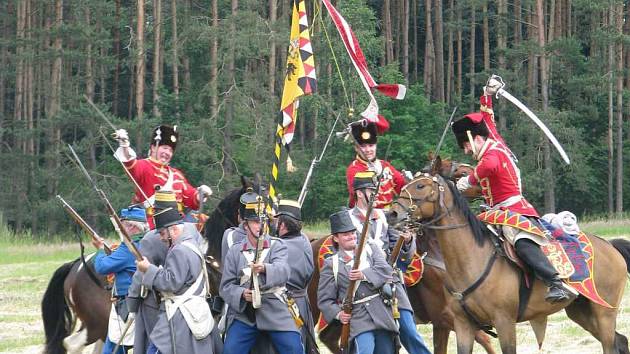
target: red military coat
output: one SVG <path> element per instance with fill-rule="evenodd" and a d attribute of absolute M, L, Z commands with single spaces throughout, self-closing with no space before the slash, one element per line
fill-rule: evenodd
<path fill-rule="evenodd" d="M 398 195 L 405 184 L 404 176 L 387 161 L 376 159 L 374 162 L 375 168 L 383 170 L 383 179 L 380 185 L 379 191 L 375 200 L 374 208 L 385 209 L 389 208 L 393 202 L 394 197 Z M 348 204 L 351 209 L 355 204 L 353 188 L 352 188 L 354 177 L 358 172 L 362 172 L 370 170 L 368 163 L 357 156 L 355 160 L 347 167 L 346 175 L 347 181 L 347 186 L 349 194 L 349 200 Z"/>
<path fill-rule="evenodd" d="M 498 207 L 528 216 L 538 217 L 539 215 L 533 206 L 523 197 L 521 184 L 520 171 L 512 157 L 511 153 L 504 145 L 490 138 L 488 138 L 478 155 L 479 157 L 479 162 L 475 168 L 473 174 L 468 177 L 470 184 L 475 185 L 479 184 L 482 190 L 482 194 L 487 205 L 491 207 Z"/>
<path fill-rule="evenodd" d="M 156 185 L 163 188 L 169 179 L 169 173 L 172 174 L 172 182 L 170 188 L 166 189 L 174 191 L 181 213 L 185 207 L 191 209 L 199 209 L 198 192 L 187 180 L 181 171 L 172 167 L 163 164 L 151 158 L 145 159 L 133 159 L 123 164 L 138 184 L 146 196 L 151 199 L 155 192 Z M 145 199 L 141 192 L 136 189 L 133 199 L 133 203 L 143 203 Z M 152 208 L 147 207 L 147 220 L 152 230 L 154 228 Z"/>

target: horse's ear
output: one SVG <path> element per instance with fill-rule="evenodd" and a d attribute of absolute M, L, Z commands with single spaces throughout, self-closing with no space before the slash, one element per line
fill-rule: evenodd
<path fill-rule="evenodd" d="M 241 181 L 243 189 L 244 190 L 245 190 L 249 187 L 251 187 L 253 186 L 252 183 L 246 176 L 242 175 L 241 176 Z"/>
<path fill-rule="evenodd" d="M 435 161 L 432 167 L 431 174 L 433 175 L 440 174 L 440 173 L 442 169 L 442 161 L 440 156 L 438 155 L 435 159 Z"/>

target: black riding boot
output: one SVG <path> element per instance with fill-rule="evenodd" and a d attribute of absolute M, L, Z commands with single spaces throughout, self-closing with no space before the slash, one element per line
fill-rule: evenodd
<path fill-rule="evenodd" d="M 539 245 L 528 239 L 520 239 L 515 244 L 515 249 L 519 257 L 533 269 L 535 274 L 550 288 L 545 298 L 545 300 L 552 303 L 565 301 L 571 299 L 573 295 L 564 285 L 563 281 L 558 276 L 558 274 L 555 269 L 541 250 Z"/>

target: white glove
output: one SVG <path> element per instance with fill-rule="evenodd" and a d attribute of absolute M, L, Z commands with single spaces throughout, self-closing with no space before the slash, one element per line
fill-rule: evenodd
<path fill-rule="evenodd" d="M 464 176 L 458 180 L 456 184 L 457 188 L 460 192 L 468 189 L 472 187 L 472 186 L 469 181 L 468 176 Z"/>
<path fill-rule="evenodd" d="M 488 80 L 486 84 L 486 86 L 484 86 L 484 93 L 487 95 L 494 95 L 500 89 L 505 86 L 505 84 L 500 76 L 494 75 L 492 75 Z"/>
<path fill-rule="evenodd" d="M 212 189 L 208 186 L 206 185 L 202 185 L 197 188 L 197 189 L 199 196 L 199 200 L 201 201 L 205 201 L 207 197 L 211 196 L 213 192 L 212 193 Z"/>
<path fill-rule="evenodd" d="M 128 132 L 124 129 L 117 129 L 113 135 L 114 139 L 115 139 L 119 142 L 119 146 L 122 147 L 128 147 L 130 146 Z"/>

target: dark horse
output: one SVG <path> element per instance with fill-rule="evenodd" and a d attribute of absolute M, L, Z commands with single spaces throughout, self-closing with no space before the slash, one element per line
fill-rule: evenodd
<path fill-rule="evenodd" d="M 391 210 L 398 220 L 409 218 L 426 228 L 434 229 L 446 266 L 445 282 L 458 296 L 449 297 L 450 306 L 455 316 L 455 329 L 457 337 L 458 353 L 471 353 L 474 336 L 480 324 L 492 326 L 496 329 L 503 353 L 516 353 L 516 339 L 515 322 L 528 320 L 543 326 L 534 326 L 535 332 L 543 330 L 547 316 L 564 308 L 568 316 L 601 342 L 604 354 L 628 353 L 627 339 L 615 331 L 618 308 L 623 294 L 630 259 L 622 257 L 630 253 L 630 243 L 617 241 L 612 243 L 595 236 L 588 236 L 594 251 L 594 273 L 599 275 L 594 282 L 601 297 L 614 308 L 605 307 L 594 303 L 581 295 L 575 300 L 552 304 L 544 301 L 546 286 L 539 279 L 534 282 L 531 295 L 522 316 L 518 320 L 520 273 L 506 258 L 500 256 L 485 226 L 478 220 L 454 185 L 437 174 L 423 174 L 404 186 L 397 203 Z"/>
<path fill-rule="evenodd" d="M 46 339 L 45 354 L 57 354 L 66 353 L 63 340 L 70 336 L 65 342 L 70 352 L 80 351 L 86 346 L 98 340 L 105 340 L 107 333 L 107 327 L 111 304 L 110 299 L 111 293 L 105 289 L 105 279 L 95 273 L 90 261 L 86 263 L 90 269 L 89 272 L 79 259 L 66 263 L 56 270 L 51 279 L 42 299 L 42 315 Z M 237 213 L 240 197 L 252 184 L 242 177 L 242 186 L 229 192 L 209 216 L 204 229 L 204 237 L 208 243 L 206 253 L 211 292 L 217 294 L 221 275 L 217 269 L 215 260 L 220 260 L 221 254 L 221 241 L 224 230 L 237 224 Z M 78 318 L 81 322 L 81 326 L 76 334 L 72 334 Z"/>

